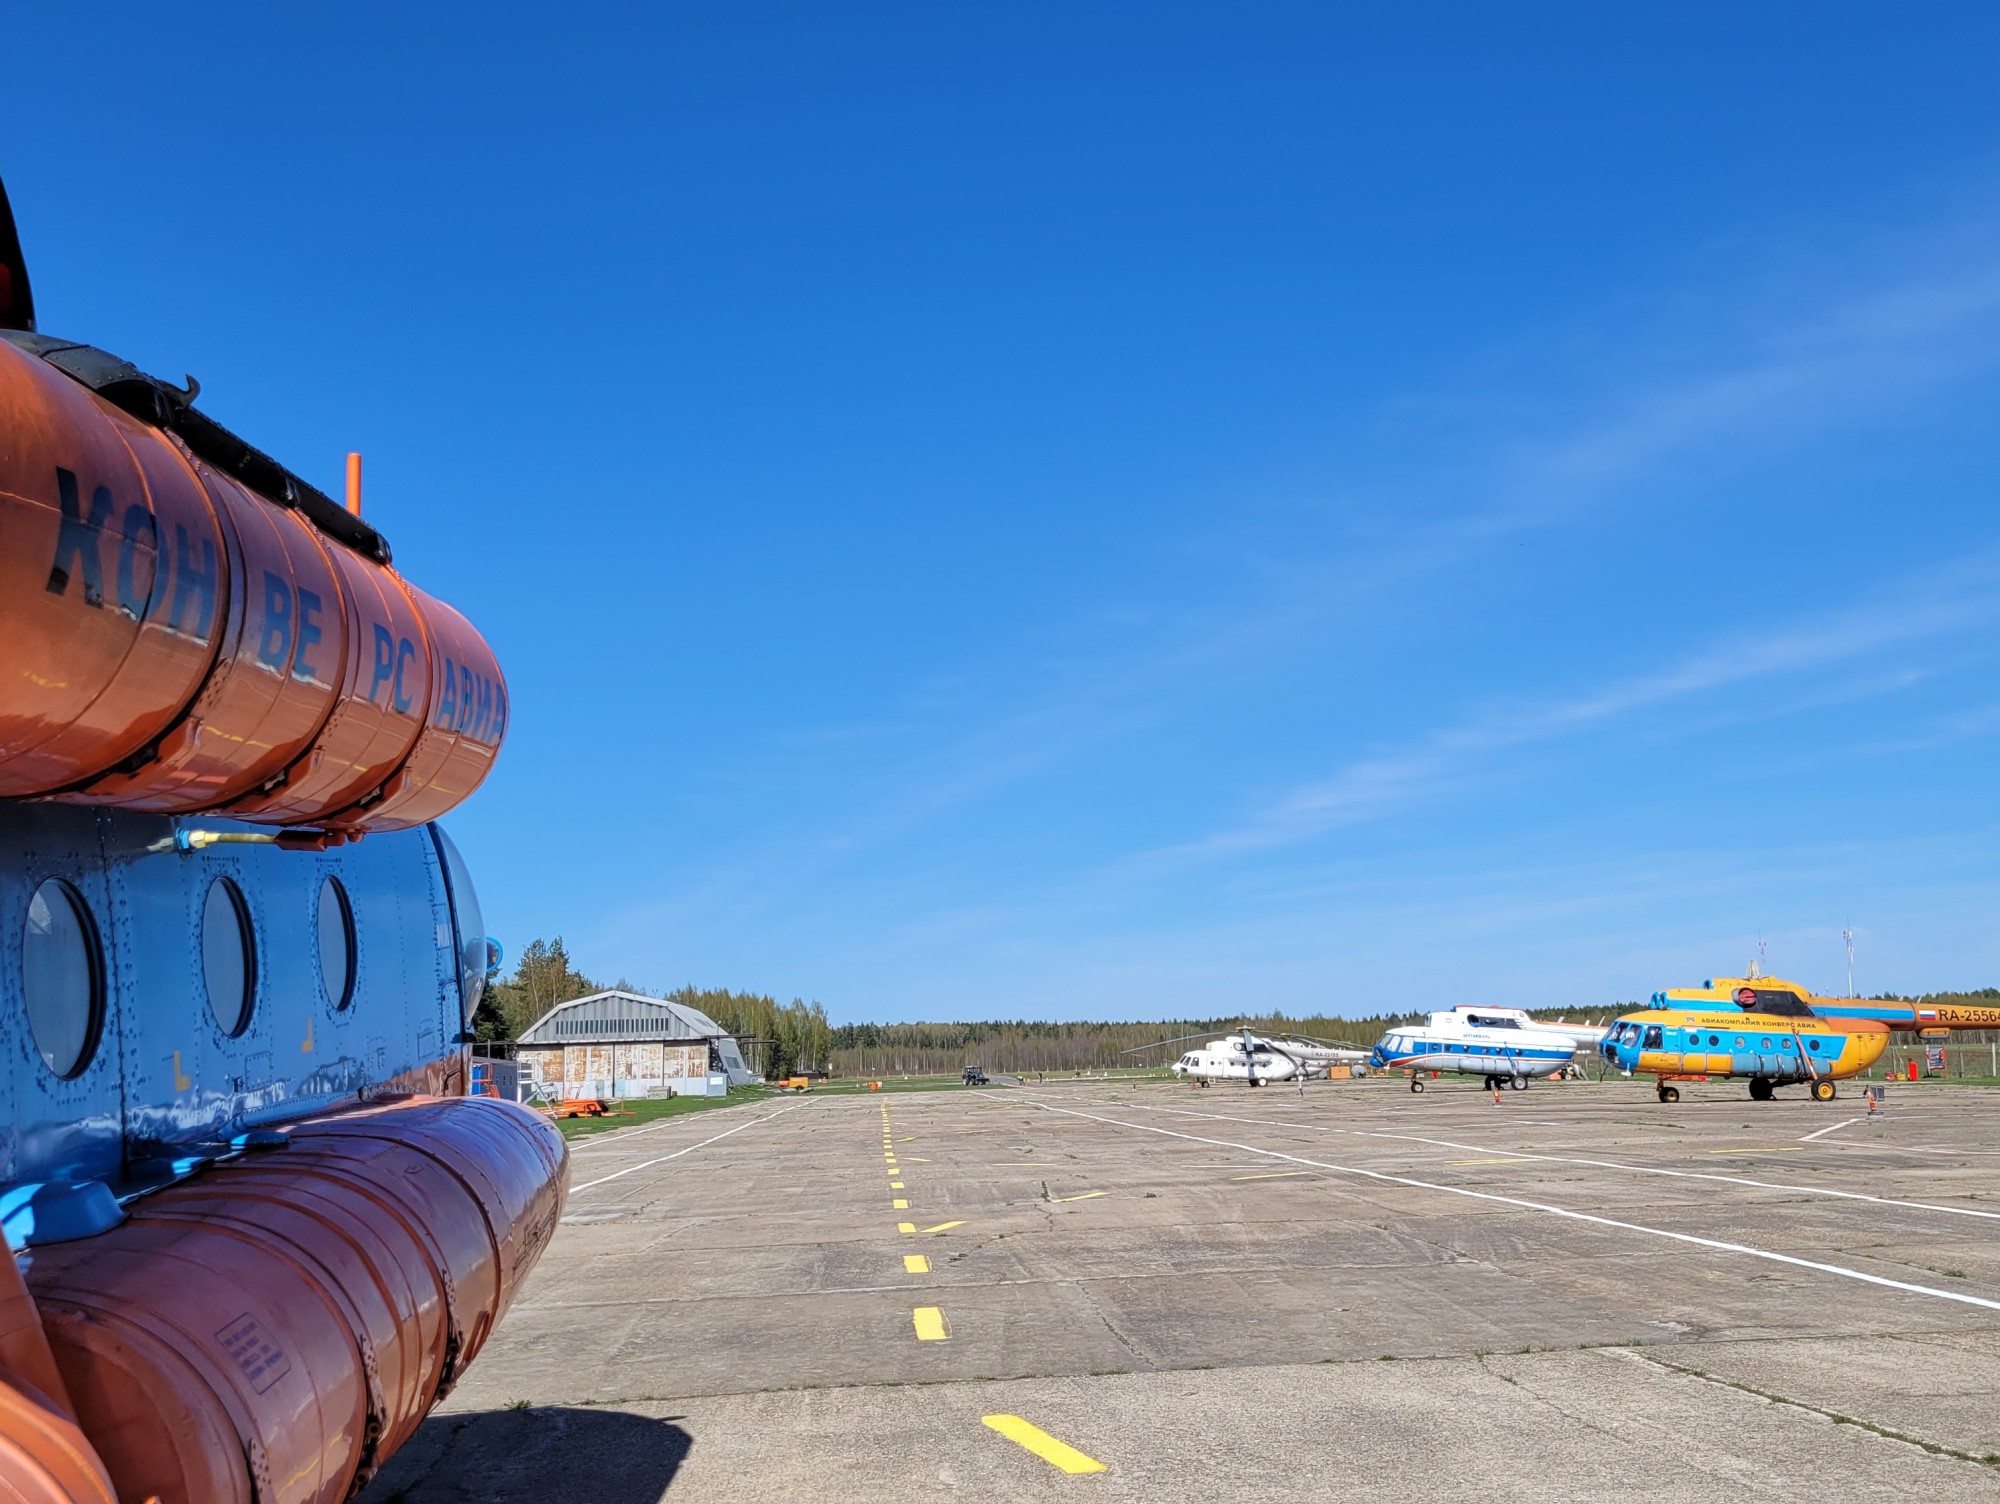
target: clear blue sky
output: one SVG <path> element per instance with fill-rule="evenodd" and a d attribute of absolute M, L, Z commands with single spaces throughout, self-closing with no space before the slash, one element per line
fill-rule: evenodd
<path fill-rule="evenodd" d="M 1628 998 L 1741 966 L 1765 935 L 1773 970 L 1834 988 L 1851 918 L 1863 990 L 2000 983 L 2000 421 L 2000 9 L 1990 5 L 493 5 L 479 7 L 37 6 L 9 16 L 0 159 L 30 250 L 44 327 L 204 381 L 204 407 L 331 490 L 348 447 L 367 454 L 370 510 L 415 581 L 466 608 L 498 647 L 516 707 L 500 769 L 451 822 L 507 949 L 559 931 L 592 974 L 818 996 L 835 1018 L 1173 1015 Z"/>

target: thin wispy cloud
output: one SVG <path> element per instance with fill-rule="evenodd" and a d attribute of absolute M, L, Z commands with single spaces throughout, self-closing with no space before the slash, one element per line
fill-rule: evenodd
<path fill-rule="evenodd" d="M 938 850 L 934 833 L 968 824 L 963 811 L 990 806 L 1014 832 L 1045 817 L 1031 787 L 1053 776 L 1120 782 L 1155 733 L 1197 722 L 1251 679 L 1282 695 L 1292 664 L 1345 652 L 1391 661 L 1407 601 L 1442 599 L 1521 541 L 1673 504 L 1695 476 L 1851 435 L 2000 371 L 2000 232 L 1978 214 L 1904 237 L 1943 248 L 1929 258 L 1857 250 L 1842 276 L 1821 270 L 1770 293 L 1770 267 L 1743 276 L 1733 296 L 1704 287 L 1705 324 L 1624 310 L 1628 339 L 1594 338 L 1586 381 L 1561 330 L 1508 356 L 1508 377 L 1384 400 L 1396 452 L 1329 481 L 1325 507 L 1285 509 L 1302 543 L 1274 545 L 1259 497 L 1217 507 L 1212 529 L 1137 540 L 1153 554 L 1212 564 L 1198 589 L 1168 597 L 1128 580 L 1107 581 L 1105 596 L 1075 621 L 1028 620 L 992 662 L 919 682 L 865 717 L 867 736 L 794 727 L 791 750 L 809 755 L 854 739 L 867 749 L 810 809 L 770 809 L 768 823 L 598 919 L 602 942 L 626 949 L 662 932 L 805 923 L 841 889 L 836 909 L 866 911 L 921 952 L 936 935 L 1046 934 L 1062 904 L 1080 896 L 1140 908 L 1206 866 L 1252 873 L 1261 854 L 1304 847 L 1330 833 L 1471 797 L 1503 778 L 1537 775 L 1539 753 L 1606 731 L 1652 736 L 1673 721 L 1705 727 L 1827 700 L 1826 671 L 1859 665 L 1841 696 L 1891 695 L 1927 670 L 1869 657 L 1957 642 L 2000 615 L 2000 558 L 1984 556 L 1900 579 L 1857 603 L 1718 637 L 1577 694 L 1550 688 L 1574 675 L 1558 657 L 1526 658 L 1497 689 L 1516 700 L 1414 725 L 1398 746 L 1327 747 L 1328 770 L 1259 805 L 1243 796 L 1253 773 L 1216 766 L 1195 801 L 1250 810 L 1189 840 L 1117 854 L 1052 839 L 1041 871 L 955 889 L 911 873 L 953 873 L 985 861 L 978 848 Z M 1761 595 L 1759 611 L 1796 592 Z"/>
<path fill-rule="evenodd" d="M 1446 510 L 1444 522 L 1418 531 L 1428 545 L 1454 536 L 1480 542 L 1576 517 L 1639 484 L 1673 478 L 1679 465 L 1709 455 L 1759 450 L 1896 413 L 1942 389 L 2000 368 L 2000 221 L 1986 210 L 1898 238 L 1905 252 L 1892 273 L 1856 268 L 1842 278 L 1822 274 L 1819 290 L 1787 285 L 1782 308 L 1764 308 L 1756 290 L 1694 331 L 1662 312 L 1663 330 L 1633 333 L 1620 361 L 1591 360 L 1594 378 L 1587 387 L 1546 401 L 1570 406 L 1526 408 L 1511 387 L 1489 401 L 1502 418 L 1529 431 L 1464 464 L 1464 505 Z M 1476 433 L 1483 423 L 1478 396 L 1459 392 L 1417 405 L 1434 411 L 1440 427 Z M 1521 383 L 1536 358 L 1522 353 L 1511 362 L 1510 382 Z M 1855 261 L 1884 259 L 1879 246 Z"/>
<path fill-rule="evenodd" d="M 1449 470 L 1396 483 L 1449 497 L 1428 521 L 1344 526 L 1339 542 L 1298 556 L 1253 552 L 1260 598 L 1249 608 L 1234 590 L 1158 613 L 1164 625 L 1141 650 L 1059 665 L 1060 691 L 987 722 L 932 756 L 918 805 L 940 809 L 1037 772 L 1188 702 L 1190 687 L 1247 661 L 1295 652 L 1299 643 L 1477 564 L 1517 535 L 1579 521 L 1643 488 L 1673 481 L 1684 465 L 1708 455 L 1793 443 L 1897 412 L 1939 391 L 2000 367 L 2000 225 L 1983 213 L 1902 238 L 1951 250 L 1915 274 L 1904 257 L 1894 275 L 1858 271 L 1818 292 L 1788 288 L 1786 317 L 1738 306 L 1697 356 L 1685 328 L 1671 332 L 1677 374 L 1646 376 L 1663 358 L 1636 338 L 1619 369 L 1606 370 L 1578 413 L 1546 414 L 1538 436 L 1494 442 L 1482 457 L 1461 453 Z M 1687 682 L 1634 683 L 1613 692 L 1638 696 L 1692 692 L 1704 675 L 1758 676 L 1782 671 L 1787 654 L 1840 653 L 1840 633 L 1870 628 L 1834 623 L 1805 643 L 1774 637 L 1676 670 Z M 1448 406 L 1450 420 L 1424 436 L 1431 452 L 1452 452 L 1491 421 L 1477 418 L 1478 399 L 1459 394 Z M 1353 770 L 1356 787 L 1388 792 L 1418 773 L 1408 755 Z M 1579 703 L 1555 713 L 1586 717 L 1617 708 Z M 1363 492 L 1359 511 L 1378 511 Z"/>
<path fill-rule="evenodd" d="M 1615 682 L 1583 695 L 1522 709 L 1480 715 L 1431 731 L 1409 750 L 1358 758 L 1323 779 L 1305 784 L 1248 821 L 1154 855 L 1170 858 L 1202 858 L 1288 845 L 1439 797 L 1478 778 L 1499 754 L 1584 733 L 1722 691 L 1856 660 L 1871 652 L 1962 632 L 2000 617 L 2000 556 L 1988 556 L 1904 581 L 1870 604 L 1810 619 L 1773 633 L 1734 638 L 1657 670 Z M 1904 681 L 1892 676 L 1879 682 L 1892 688 Z"/>

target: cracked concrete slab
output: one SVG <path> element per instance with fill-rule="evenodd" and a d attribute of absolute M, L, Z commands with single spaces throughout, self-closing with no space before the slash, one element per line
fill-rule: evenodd
<path fill-rule="evenodd" d="M 549 1253 L 467 1379 L 363 1497 L 365 1504 L 788 1499 L 840 1490 L 857 1499 L 1242 1499 L 1287 1487 L 1306 1496 L 1503 1498 L 1847 1499 L 1920 1489 L 1944 1499 L 2000 1498 L 2000 1220 L 1964 1214 L 2000 1208 L 2000 1094 L 1943 1088 L 1898 1093 L 1884 1118 L 1847 1123 L 1849 1104 L 1750 1103 L 1724 1088 L 1695 1088 L 1673 1109 L 1631 1084 L 1547 1084 L 1494 1104 L 1475 1090 L 1365 1082 L 1318 1085 L 1307 1095 L 1132 1085 L 1071 1085 L 888 1098 L 902 1191 L 888 1189 L 880 1098 L 821 1098 L 676 1159 L 648 1163 L 715 1133 L 713 1116 L 593 1148 L 587 1178 L 647 1166 L 575 1196 Z M 980 1422 L 994 1413 L 1018 1414 L 1106 1467 L 1070 1477 Z M 917 1308 L 938 1310 L 944 1338 L 920 1340 Z"/>

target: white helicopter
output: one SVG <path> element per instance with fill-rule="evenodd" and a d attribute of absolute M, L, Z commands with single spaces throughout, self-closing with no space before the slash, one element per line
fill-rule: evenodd
<path fill-rule="evenodd" d="M 1171 1066 L 1174 1075 L 1204 1083 L 1220 1080 L 1242 1081 L 1253 1087 L 1273 1082 L 1325 1078 L 1335 1064 L 1365 1066 L 1370 1057 L 1367 1051 L 1335 1045 L 1296 1036 L 1279 1039 L 1255 1034 L 1246 1026 L 1238 1033 L 1212 1038 L 1202 1046 L 1187 1052 Z M 1141 1049 L 1150 1050 L 1198 1035 L 1158 1041 Z"/>
<path fill-rule="evenodd" d="M 1530 1079 L 1554 1075 L 1568 1067 L 1579 1050 L 1593 1047 L 1606 1033 L 1605 1027 L 1537 1021 L 1520 1009 L 1460 1005 L 1452 1010 L 1431 1013 L 1426 1025 L 1391 1028 L 1368 1056 L 1371 1065 L 1380 1070 L 1409 1069 L 1411 1092 L 1425 1090 L 1424 1071 L 1483 1076 L 1486 1089 L 1525 1089 Z"/>

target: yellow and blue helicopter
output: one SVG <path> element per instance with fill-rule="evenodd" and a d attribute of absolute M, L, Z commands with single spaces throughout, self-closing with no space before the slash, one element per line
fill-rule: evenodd
<path fill-rule="evenodd" d="M 1598 1048 L 1604 1059 L 1626 1075 L 1654 1075 L 1660 1102 L 1679 1101 L 1678 1081 L 1746 1079 L 1752 1100 L 1769 1101 L 1778 1086 L 1805 1083 L 1816 1101 L 1834 1100 L 1837 1081 L 1863 1072 L 1878 1061 L 1887 1046 L 1891 1019 L 1883 1016 L 1821 1016 L 1807 990 L 1774 977 L 1710 979 L 1702 989 L 1673 989 L 1654 993 L 1647 1010 L 1622 1016 L 1606 1033 Z"/>

